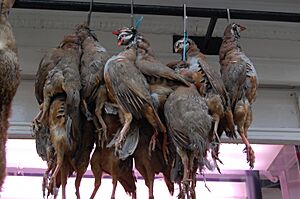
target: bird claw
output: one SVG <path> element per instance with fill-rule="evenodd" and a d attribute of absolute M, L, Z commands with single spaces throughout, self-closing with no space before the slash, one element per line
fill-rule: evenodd
<path fill-rule="evenodd" d="M 247 154 L 247 163 L 249 163 L 250 169 L 253 169 L 254 168 L 255 158 L 255 154 L 251 146 L 246 147 L 248 146 L 246 146 L 244 150 L 243 148 L 243 152 Z"/>
<path fill-rule="evenodd" d="M 151 138 L 149 144 L 148 152 L 149 156 L 150 157 L 151 157 L 152 151 L 156 150 L 155 149 L 156 143 L 156 135 L 154 134 Z"/>
<path fill-rule="evenodd" d="M 48 186 L 48 179 L 49 181 L 48 176 L 44 176 L 43 179 L 42 186 L 43 198 L 45 199 L 46 193 L 46 189 Z"/>
<path fill-rule="evenodd" d="M 156 135 L 154 134 L 151 138 L 149 145 L 149 151 L 154 151 L 155 150 L 156 142 Z"/>
<path fill-rule="evenodd" d="M 105 128 L 100 128 L 94 131 L 98 134 L 98 142 L 101 147 L 103 147 L 105 142 L 106 140 L 107 142 L 107 129 Z"/>
<path fill-rule="evenodd" d="M 92 121 L 93 119 L 92 115 L 88 110 L 85 112 L 85 116 L 87 120 L 88 121 Z"/>
<path fill-rule="evenodd" d="M 190 185 L 190 182 L 192 182 L 192 179 L 183 179 L 181 182 L 183 187 L 179 194 L 178 193 L 178 198 L 181 199 L 190 199 L 193 194 L 195 193 L 193 189 Z M 188 197 L 185 197 L 186 196 Z"/>
<path fill-rule="evenodd" d="M 115 147 L 115 154 L 118 155 L 118 151 L 122 149 L 122 145 L 123 139 L 120 139 L 119 136 L 114 145 Z"/>

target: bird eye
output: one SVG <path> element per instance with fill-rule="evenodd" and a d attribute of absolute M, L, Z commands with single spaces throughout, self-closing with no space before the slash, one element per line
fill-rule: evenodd
<path fill-rule="evenodd" d="M 235 24 L 233 24 L 232 29 L 235 31 L 237 31 L 237 25 Z"/>

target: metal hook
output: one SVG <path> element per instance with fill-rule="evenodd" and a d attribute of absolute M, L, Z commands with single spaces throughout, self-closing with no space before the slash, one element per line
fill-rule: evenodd
<path fill-rule="evenodd" d="M 230 10 L 231 9 L 227 8 L 227 16 L 228 24 L 230 24 L 231 23 Z"/>
<path fill-rule="evenodd" d="M 133 9 L 134 1 L 135 0 L 131 0 L 131 27 L 134 27 L 134 9 L 133 11 L 134 7 Z"/>
<path fill-rule="evenodd" d="M 87 21 L 87 25 L 90 26 L 91 17 L 92 13 L 93 4 L 93 0 L 91 0 L 90 4 L 90 8 Z"/>
<path fill-rule="evenodd" d="M 186 4 L 183 4 L 184 16 L 183 15 L 184 19 L 183 18 L 184 22 L 183 20 L 184 25 L 183 23 L 184 27 L 184 45 L 182 55 L 182 61 L 184 61 L 185 63 L 186 59 L 186 51 L 187 35 L 187 17 L 186 8 Z"/>

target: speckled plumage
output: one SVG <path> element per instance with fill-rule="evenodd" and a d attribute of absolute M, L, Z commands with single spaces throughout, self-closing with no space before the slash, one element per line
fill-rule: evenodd
<path fill-rule="evenodd" d="M 184 166 L 184 173 L 182 181 L 185 192 L 193 194 L 194 185 L 190 186 L 189 179 L 195 180 L 195 167 L 201 170 L 205 166 L 201 163 L 205 162 L 207 149 L 208 149 L 212 120 L 211 116 L 208 113 L 208 109 L 205 98 L 201 97 L 194 85 L 190 87 L 179 87 L 169 96 L 165 104 L 165 113 L 166 121 L 169 133 L 173 141 Z"/>
<path fill-rule="evenodd" d="M 108 60 L 105 66 L 104 73 L 104 77 L 109 95 L 111 100 L 115 102 L 119 105 L 125 121 L 119 137 L 117 143 L 118 146 L 126 135 L 133 117 L 136 119 L 146 118 L 155 130 L 157 132 L 161 132 L 165 133 L 166 131 L 165 127 L 161 121 L 152 103 L 148 84 L 145 77 L 141 72 L 134 64 L 136 57 L 136 50 L 133 46 L 126 49 L 120 53 L 116 56 L 114 56 Z"/>
<path fill-rule="evenodd" d="M 7 130 L 9 126 L 8 117 L 9 119 L 13 99 L 15 95 L 20 82 L 20 70 L 17 52 L 17 48 L 15 39 L 12 30 L 12 28 L 7 18 L 10 10 L 14 3 L 14 0 L 2 0 L 0 10 L 1 10 L 0 17 L 0 192 L 6 175 L 6 152 Z"/>
<path fill-rule="evenodd" d="M 247 138 L 247 132 L 252 122 L 252 103 L 255 101 L 258 84 L 258 80 L 256 71 L 254 65 L 251 61 L 242 50 L 240 44 L 239 45 L 240 32 L 244 30 L 245 28 L 237 24 L 233 23 L 227 26 L 224 32 L 223 42 L 220 48 L 219 55 L 219 59 L 221 67 L 221 76 L 230 97 L 232 110 L 234 117 L 234 121 L 237 126 L 238 131 L 243 141 L 246 146 L 247 156 L 247 160 L 251 168 L 254 168 L 255 157 L 254 153 Z"/>

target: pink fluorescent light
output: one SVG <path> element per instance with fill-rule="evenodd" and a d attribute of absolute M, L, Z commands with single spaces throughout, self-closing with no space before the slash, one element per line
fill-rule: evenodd
<path fill-rule="evenodd" d="M 24 168 L 29 168 L 46 169 L 46 163 L 37 155 L 35 145 L 35 141 L 31 139 L 9 139 L 7 143 L 7 167 Z M 246 155 L 247 154 L 243 153 L 244 145 L 242 144 L 221 144 L 219 157 L 223 161 L 224 165 L 219 164 L 220 168 L 222 172 L 226 172 L 228 170 L 248 170 L 249 167 L 246 161 Z M 271 145 L 251 144 L 256 154 L 255 170 L 267 170 L 272 162 L 275 158 L 283 146 L 281 145 Z"/>
<path fill-rule="evenodd" d="M 25 171 L 34 171 L 40 173 L 46 168 L 46 163 L 37 155 L 34 140 L 29 140 L 9 139 L 7 143 L 7 165 L 9 172 L 13 168 L 18 168 Z M 42 177 L 40 176 L 35 177 L 23 176 L 7 176 L 4 186 L 3 192 L 1 194 L 1 198 L 8 199 L 38 199 L 42 197 L 41 185 L 42 181 Z M 230 199 L 228 198 L 242 199 L 246 198 L 246 188 L 244 182 L 220 182 L 208 181 L 207 184 L 211 191 L 210 193 L 205 187 L 203 181 L 198 181 L 196 189 L 197 195 L 202 198 L 213 199 Z M 224 164 L 225 165 L 219 165 L 223 174 L 234 174 L 235 171 L 240 173 L 250 168 L 246 162 L 246 154 L 243 153 L 244 145 L 240 144 L 221 144 L 220 157 Z M 256 161 L 254 169 L 266 171 L 283 146 L 281 145 L 255 145 L 251 145 L 256 153 Z M 155 180 L 154 193 L 156 197 L 168 199 L 175 199 L 179 191 L 176 184 L 174 196 L 170 196 L 163 180 L 159 178 Z M 104 199 L 109 199 L 110 197 L 112 186 L 111 179 L 104 179 L 96 197 Z M 89 197 L 93 189 L 94 178 L 83 178 L 80 190 L 84 198 Z M 138 180 L 137 185 L 137 194 L 138 198 L 147 198 L 148 194 L 148 190 L 143 180 Z M 75 198 L 75 193 L 74 182 L 75 178 L 71 177 L 68 181 L 67 188 L 67 194 L 68 198 Z M 118 185 L 116 196 L 116 198 L 120 198 L 129 199 L 130 197 L 126 195 L 122 187 Z M 207 172 L 206 178 L 207 177 L 218 172 L 214 171 L 215 172 Z M 91 174 L 90 168 L 88 168 L 88 173 Z M 61 198 L 61 190 L 58 198 Z M 16 191 L 16 187 L 19 189 Z"/>
<path fill-rule="evenodd" d="M 1 198 L 6 199 L 38 199 L 42 198 L 41 185 L 42 181 L 41 177 L 15 176 L 7 176 L 1 195 Z M 199 198 L 214 199 L 227 199 L 231 198 L 238 199 L 245 199 L 247 195 L 246 190 L 245 184 L 242 182 L 207 182 L 207 186 L 210 188 L 211 192 L 206 189 L 203 182 L 198 182 L 196 188 L 196 193 Z M 155 198 L 176 199 L 179 191 L 176 184 L 174 196 L 170 196 L 163 180 L 156 180 L 154 184 L 154 194 Z M 111 192 L 112 188 L 111 179 L 103 179 L 100 189 L 99 189 L 95 198 L 110 199 Z M 93 190 L 94 179 L 90 178 L 83 178 L 80 189 L 82 198 L 89 198 L 89 197 Z M 148 198 L 148 189 L 145 184 L 143 180 L 137 180 L 137 197 L 142 199 Z M 75 198 L 75 189 L 74 184 L 75 178 L 69 178 L 67 186 L 67 198 Z M 129 199 L 131 198 L 125 192 L 119 183 L 116 192 L 116 198 Z M 61 189 L 59 192 L 58 199 L 62 198 L 61 197 Z"/>

